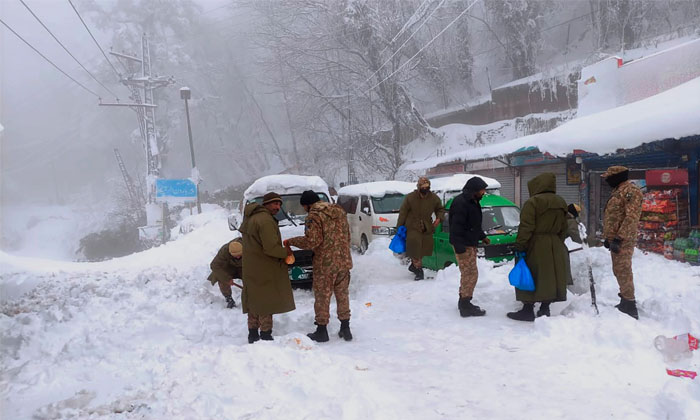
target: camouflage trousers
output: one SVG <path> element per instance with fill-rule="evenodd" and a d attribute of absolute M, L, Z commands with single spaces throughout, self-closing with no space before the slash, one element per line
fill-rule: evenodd
<path fill-rule="evenodd" d="M 349 292 L 350 272 L 348 270 L 337 272 L 327 272 L 319 270 L 314 272 L 313 282 L 315 321 L 317 325 L 328 325 L 330 318 L 330 301 L 333 294 L 335 295 L 337 307 L 337 315 L 339 320 L 350 320 Z"/>
<path fill-rule="evenodd" d="M 634 246 L 623 246 L 618 254 L 611 252 L 612 264 L 612 268 L 620 289 L 620 294 L 624 299 L 631 300 L 635 300 L 632 265 L 632 257 L 634 250 Z"/>
<path fill-rule="evenodd" d="M 455 252 L 456 257 L 460 272 L 460 285 L 459 294 L 460 298 L 473 297 L 473 293 L 478 279 L 477 256 L 477 247 L 466 247 L 466 252 L 459 254 Z"/>
<path fill-rule="evenodd" d="M 219 281 L 217 282 L 221 292 L 224 297 L 230 297 L 232 296 L 232 292 L 231 285 L 227 282 Z"/>
<path fill-rule="evenodd" d="M 256 315 L 249 312 L 248 315 L 248 328 L 251 329 L 258 329 L 258 328 L 262 331 L 271 331 L 273 326 L 273 318 L 272 314 L 266 315 Z"/>

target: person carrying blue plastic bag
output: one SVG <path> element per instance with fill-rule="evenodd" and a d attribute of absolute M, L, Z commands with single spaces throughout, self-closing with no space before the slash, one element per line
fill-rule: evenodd
<path fill-rule="evenodd" d="M 515 246 L 517 251 L 526 253 L 523 259 L 531 273 L 535 287 L 533 292 L 515 288 L 516 299 L 523 303 L 523 308 L 516 312 L 511 312 L 506 315 L 513 320 L 533 322 L 535 318 L 534 303 L 541 302 L 537 316 L 550 316 L 550 302 L 565 301 L 567 292 L 566 285 L 568 277 L 567 249 L 564 243 L 568 228 L 566 216 L 567 205 L 563 198 L 556 194 L 556 176 L 552 173 L 544 173 L 527 182 L 530 196 L 521 209 L 520 222 Z"/>
<path fill-rule="evenodd" d="M 406 226 L 400 226 L 397 230 L 396 235 L 392 239 L 390 243 L 389 248 L 391 250 L 395 253 L 400 254 L 404 253 L 406 250 Z"/>
<path fill-rule="evenodd" d="M 509 281 L 511 285 L 520 290 L 532 292 L 535 288 L 534 280 L 530 271 L 525 261 L 526 254 L 523 252 L 515 252 L 516 262 L 514 267 L 509 274 Z"/>

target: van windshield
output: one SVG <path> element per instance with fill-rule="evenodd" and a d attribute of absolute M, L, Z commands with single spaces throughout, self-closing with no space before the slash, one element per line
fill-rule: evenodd
<path fill-rule="evenodd" d="M 504 206 L 500 207 L 482 207 L 482 229 L 487 231 L 496 227 L 500 226 L 500 228 L 508 230 L 517 230 L 520 219 L 520 212 L 518 208 L 513 206 Z"/>
<path fill-rule="evenodd" d="M 387 194 L 382 197 L 372 197 L 372 202 L 374 209 L 375 213 L 384 214 L 399 213 L 400 208 L 403 202 L 405 196 L 402 194 L 395 193 L 393 194 Z"/>
<path fill-rule="evenodd" d="M 294 219 L 295 223 L 303 222 L 306 216 L 306 212 L 300 203 L 301 194 L 289 194 L 281 196 L 282 200 L 282 210 L 284 210 L 290 218 Z M 281 211 L 274 216 L 278 221 L 282 222 L 286 220 L 288 221 L 283 212 Z M 329 199 L 326 194 L 317 192 L 320 199 L 325 202 L 329 202 Z M 251 201 L 262 204 L 262 197 L 257 197 Z"/>

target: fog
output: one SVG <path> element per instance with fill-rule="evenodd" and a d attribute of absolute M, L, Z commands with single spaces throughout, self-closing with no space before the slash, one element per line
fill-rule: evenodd
<path fill-rule="evenodd" d="M 283 172 L 321 175 L 332 187 L 348 181 L 347 160 L 351 149 L 359 181 L 400 178 L 404 147 L 414 139 L 431 138 L 431 128 L 423 117 L 428 113 L 463 105 L 489 96 L 491 88 L 539 73 L 554 76 L 571 71 L 606 54 L 619 54 L 664 39 L 689 35 L 699 26 L 700 3 L 689 0 L 652 1 L 616 0 L 567 1 L 365 0 L 212 1 L 203 0 L 73 0 L 74 5 L 118 71 L 126 75 L 125 61 L 108 54 L 112 50 L 140 56 L 141 34 L 146 33 L 150 42 L 153 75 L 172 76 L 174 83 L 156 90 L 156 117 L 161 161 L 160 178 L 190 177 L 191 167 L 184 108 L 178 90 L 185 85 L 192 90 L 191 121 L 201 192 L 245 185 L 260 175 Z M 114 103 L 114 91 L 122 104 L 134 101 L 67 1 L 27 0 L 23 1 L 106 88 L 94 81 L 46 32 L 20 1 L 0 1 L 1 19 L 58 66 L 96 95 L 71 81 L 3 26 L 0 30 L 0 61 L 1 182 L 3 249 L 16 249 L 32 209 L 60 206 L 85 210 L 95 229 L 108 213 L 123 204 L 126 190 L 113 150 L 118 147 L 127 170 L 139 189 L 143 189 L 147 158 L 134 110 L 124 107 L 98 106 L 99 101 Z"/>

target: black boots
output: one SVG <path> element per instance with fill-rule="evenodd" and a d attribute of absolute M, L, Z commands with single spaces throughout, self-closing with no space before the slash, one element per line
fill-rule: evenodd
<path fill-rule="evenodd" d="M 424 278 L 424 272 L 422 268 L 416 268 L 415 271 L 415 276 L 414 280 L 416 281 L 423 280 Z"/>
<path fill-rule="evenodd" d="M 237 306 L 235 302 L 231 296 L 227 296 L 225 297 L 227 304 L 227 308 L 230 309 L 231 309 Z"/>
<path fill-rule="evenodd" d="M 261 329 L 260 334 L 260 339 L 266 341 L 272 341 L 273 339 L 272 334 L 272 330 L 266 331 L 262 331 Z"/>
<path fill-rule="evenodd" d="M 551 316 L 550 309 L 550 303 L 548 302 L 542 302 L 536 314 L 537 317 L 546 316 L 548 317 Z"/>
<path fill-rule="evenodd" d="M 524 303 L 523 307 L 520 311 L 507 313 L 507 317 L 514 320 L 521 321 L 532 322 L 535 320 L 534 305 L 533 303 Z"/>
<path fill-rule="evenodd" d="M 621 300 L 619 304 L 615 306 L 618 310 L 630 316 L 635 319 L 639 319 L 635 300 L 628 300 L 620 296 Z"/>
<path fill-rule="evenodd" d="M 307 334 L 308 337 L 312 340 L 318 342 L 328 342 L 329 338 L 326 325 L 320 325 L 316 324 L 317 328 L 315 332 Z M 348 325 L 348 332 L 349 330 L 349 323 Z"/>
<path fill-rule="evenodd" d="M 260 338 L 257 327 L 252 329 L 249 329 L 248 340 L 249 343 L 251 344 L 259 340 Z"/>
<path fill-rule="evenodd" d="M 409 271 L 413 273 L 417 272 L 416 271 L 416 269 L 412 262 L 411 262 L 408 267 L 408 271 Z"/>
<path fill-rule="evenodd" d="M 338 336 L 342 338 L 346 341 L 351 341 L 353 337 L 349 326 L 349 320 L 341 320 L 341 326 L 339 331 Z"/>
<path fill-rule="evenodd" d="M 471 296 L 466 298 L 459 298 L 458 305 L 459 312 L 462 317 L 479 316 L 485 316 L 486 311 L 475 305 L 471 304 Z"/>

